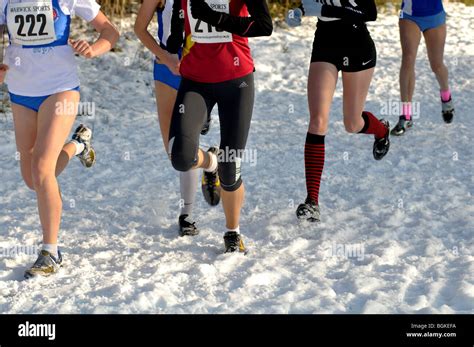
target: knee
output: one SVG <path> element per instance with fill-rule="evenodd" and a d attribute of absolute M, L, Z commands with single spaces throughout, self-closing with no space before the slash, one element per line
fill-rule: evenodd
<path fill-rule="evenodd" d="M 344 117 L 344 124 L 345 130 L 349 133 L 356 133 L 360 132 L 363 126 L 363 123 L 361 126 L 361 121 L 353 119 L 351 118 L 353 117 Z"/>
<path fill-rule="evenodd" d="M 315 116 L 311 116 L 309 127 L 309 132 L 315 134 L 324 134 L 327 132 L 328 124 L 328 117 L 324 117 L 323 115 L 313 115 Z"/>
<path fill-rule="evenodd" d="M 412 53 L 403 53 L 402 58 L 402 66 L 401 64 L 402 69 L 410 70 L 414 70 L 416 62 L 416 54 Z"/>
<path fill-rule="evenodd" d="M 195 164 L 195 158 L 190 158 L 190 157 L 183 154 L 173 154 L 171 157 L 171 162 L 174 169 L 181 172 L 185 172 L 191 170 Z"/>
<path fill-rule="evenodd" d="M 31 175 L 29 176 L 23 175 L 23 179 L 25 184 L 29 189 L 34 191 L 35 189 L 35 188 L 32 176 Z"/>
<path fill-rule="evenodd" d="M 193 168 L 196 164 L 196 150 L 192 148 L 194 146 L 186 146 L 186 141 L 176 141 L 176 139 L 172 139 L 170 142 L 170 150 L 169 150 L 171 162 L 174 169 L 178 171 L 184 172 L 188 171 Z"/>
<path fill-rule="evenodd" d="M 32 164 L 31 169 L 31 185 L 35 190 L 43 187 L 48 178 L 55 177 L 55 170 L 54 165 L 52 166 L 45 160 L 42 158 L 33 156 Z"/>
<path fill-rule="evenodd" d="M 234 158 L 236 159 L 228 162 L 220 162 L 218 170 L 219 174 L 220 183 L 223 190 L 230 192 L 236 191 L 240 188 L 242 184 L 241 171 L 241 158 Z"/>
<path fill-rule="evenodd" d="M 435 62 L 437 63 L 431 63 L 430 66 L 432 71 L 436 74 L 440 74 L 445 68 L 445 67 L 443 63 Z"/>
<path fill-rule="evenodd" d="M 25 184 L 29 189 L 34 190 L 34 186 L 33 181 L 31 170 L 31 151 L 27 151 L 25 152 L 20 152 L 20 164 L 22 177 Z"/>

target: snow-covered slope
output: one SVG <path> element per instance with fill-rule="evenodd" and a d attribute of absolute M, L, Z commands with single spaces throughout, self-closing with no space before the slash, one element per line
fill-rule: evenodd
<path fill-rule="evenodd" d="M 272 38 L 251 39 L 257 70 L 257 93 L 253 125 L 248 146 L 250 154 L 258 156 L 244 165 L 244 177 L 248 193 L 241 224 L 250 255 L 222 255 L 223 214 L 220 207 L 210 209 L 199 194 L 196 212 L 201 233 L 197 238 L 178 238 L 176 225 L 179 199 L 177 174 L 171 168 L 163 148 L 157 121 L 152 85 L 151 64 L 125 22 L 119 51 L 94 61 L 81 60 L 83 100 L 96 103 L 96 117 L 81 119 L 95 128 L 95 144 L 99 157 L 98 165 L 88 172 L 75 160 L 61 178 L 65 209 L 61 237 L 66 267 L 54 278 L 22 281 L 23 270 L 36 258 L 32 255 L 0 257 L 0 313 L 431 313 L 474 312 L 473 253 L 473 115 L 474 47 L 471 34 L 474 30 L 474 8 L 449 4 L 449 35 L 446 50 L 446 62 L 450 69 L 457 114 L 453 125 L 445 125 L 441 118 L 436 81 L 430 70 L 424 46 L 419 53 L 416 101 L 420 102 L 421 113 L 412 132 L 402 138 L 394 138 L 389 155 L 380 163 L 372 159 L 370 137 L 345 134 L 342 122 L 340 85 L 336 93 L 327 143 L 327 160 L 321 191 L 322 224 L 316 225 L 297 225 L 294 207 L 305 198 L 303 147 L 308 120 L 308 113 L 305 89 L 315 18 L 304 18 L 302 26 L 289 31 L 277 28 Z M 22 183 L 15 155 L 15 144 L 11 114 L 0 115 L 1 138 L 0 145 L 0 247 L 39 244 L 41 238 L 34 196 Z M 369 25 L 378 49 L 378 64 L 366 108 L 378 115 L 387 111 L 398 98 L 398 72 L 400 61 L 397 15 L 380 14 L 378 22 Z M 204 146 L 218 143 L 218 123 L 215 117 L 211 134 L 201 140 Z M 382 115 L 395 123 L 399 113 Z"/>

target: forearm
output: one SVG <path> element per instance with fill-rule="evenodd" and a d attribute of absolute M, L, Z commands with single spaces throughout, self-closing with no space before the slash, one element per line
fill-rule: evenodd
<path fill-rule="evenodd" d="M 332 18 L 337 18 L 356 21 L 364 21 L 362 22 L 375 21 L 377 18 L 377 11 L 375 3 L 372 0 L 371 3 L 365 7 L 360 7 L 346 6 L 340 7 L 328 5 L 322 5 L 321 15 L 325 17 Z"/>
<path fill-rule="evenodd" d="M 119 34 L 116 28 L 112 26 L 102 29 L 98 39 L 91 47 L 96 57 L 104 54 L 112 50 L 115 46 L 119 38 Z"/>
<path fill-rule="evenodd" d="M 160 45 L 152 35 L 145 29 L 146 30 L 136 30 L 136 34 L 139 39 L 147 49 L 149 49 L 159 60 L 163 60 L 165 55 L 169 53 L 160 46 Z"/>
<path fill-rule="evenodd" d="M 273 28 L 272 19 L 269 12 L 266 0 L 245 0 L 251 16 L 249 17 L 242 17 L 229 15 L 221 12 L 219 20 L 216 24 L 217 28 L 242 36 L 248 37 L 269 36 L 272 34 Z"/>

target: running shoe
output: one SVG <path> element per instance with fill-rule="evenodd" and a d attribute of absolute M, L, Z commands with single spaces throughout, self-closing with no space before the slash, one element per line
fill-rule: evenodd
<path fill-rule="evenodd" d="M 413 122 L 412 119 L 408 120 L 403 115 L 399 117 L 399 120 L 397 124 L 391 131 L 391 135 L 397 136 L 401 136 L 402 135 L 409 129 L 413 126 Z"/>
<path fill-rule="evenodd" d="M 179 217 L 179 234 L 181 237 L 188 236 L 195 236 L 199 234 L 199 231 L 196 226 L 194 222 L 190 219 L 189 215 L 185 214 L 184 214 Z"/>
<path fill-rule="evenodd" d="M 225 253 L 231 253 L 238 252 L 245 253 L 246 249 L 244 245 L 243 240 L 240 234 L 234 231 L 229 231 L 225 233 L 224 237 L 225 249 Z"/>
<path fill-rule="evenodd" d="M 85 126 L 86 125 L 81 124 L 76 130 L 72 138 L 73 141 L 84 144 L 84 151 L 77 155 L 77 156 L 84 167 L 90 168 L 95 164 L 96 160 L 96 153 L 94 149 L 91 144 L 92 138 L 92 130 Z"/>
<path fill-rule="evenodd" d="M 297 218 L 300 220 L 305 220 L 311 222 L 320 222 L 320 210 L 319 205 L 314 202 L 313 200 L 308 197 L 305 202 L 304 204 L 300 204 L 297 209 L 296 212 Z"/>
<path fill-rule="evenodd" d="M 454 116 L 455 112 L 453 102 L 451 97 L 450 100 L 445 102 L 443 100 L 442 103 L 442 115 L 444 122 L 449 124 L 452 123 Z"/>
<path fill-rule="evenodd" d="M 376 161 L 377 160 L 381 160 L 388 152 L 390 148 L 390 138 L 389 140 L 390 132 L 390 127 L 389 122 L 381 118 L 380 122 L 382 122 L 386 128 L 387 130 L 386 135 L 383 137 L 378 139 L 376 138 L 374 143 L 373 150 L 373 155 Z"/>
<path fill-rule="evenodd" d="M 57 273 L 62 265 L 62 256 L 60 251 L 58 251 L 58 256 L 57 258 L 47 251 L 43 250 L 39 253 L 37 260 L 30 269 L 26 270 L 24 277 L 27 279 L 37 276 L 49 276 L 53 274 Z"/>
<path fill-rule="evenodd" d="M 220 201 L 220 182 L 218 174 L 218 170 L 216 167 L 216 170 L 212 172 L 203 171 L 202 182 L 202 192 L 207 203 L 212 206 L 217 206 Z M 207 152 L 214 156 L 217 156 L 219 149 L 216 147 L 211 147 Z"/>

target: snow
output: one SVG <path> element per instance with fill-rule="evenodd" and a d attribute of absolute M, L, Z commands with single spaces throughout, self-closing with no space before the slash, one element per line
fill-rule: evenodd
<path fill-rule="evenodd" d="M 97 116 L 81 120 L 94 126 L 98 164 L 88 172 L 75 159 L 60 179 L 65 207 L 60 241 L 65 259 L 65 268 L 55 277 L 22 281 L 23 270 L 36 259 L 34 254 L 0 257 L 0 313 L 474 313 L 473 248 L 473 159 L 472 132 L 474 43 L 470 34 L 474 29 L 474 7 L 448 3 L 449 33 L 446 50 L 457 114 L 454 123 L 446 126 L 441 119 L 436 81 L 427 61 L 424 44 L 419 48 L 417 96 L 421 112 L 408 136 L 392 139 L 392 150 L 382 162 L 372 160 L 372 138 L 345 133 L 341 116 L 341 85 L 335 95 L 327 144 L 327 159 L 321 191 L 322 224 L 316 225 L 297 224 L 294 209 L 305 197 L 303 147 L 308 121 L 306 82 L 315 18 L 303 18 L 303 26 L 289 30 L 277 28 L 271 38 L 251 39 L 257 70 L 255 112 L 248 149 L 257 153 L 257 164 L 245 163 L 244 171 L 247 193 L 241 227 L 250 253 L 246 255 L 222 255 L 223 213 L 221 208 L 209 208 L 199 193 L 195 213 L 202 234 L 194 238 L 178 238 L 176 225 L 179 201 L 178 178 L 165 155 L 157 122 L 150 59 L 131 33 L 130 20 L 122 21 L 122 37 L 117 52 L 93 61 L 81 60 L 83 100 L 96 103 Z M 1 116 L 0 248 L 40 244 L 41 236 L 34 196 L 20 179 L 11 115 Z M 366 108 L 379 115 L 398 99 L 398 74 L 400 55 L 396 13 L 381 13 L 377 22 L 369 24 L 380 55 Z M 215 116 L 210 135 L 202 139 L 203 147 L 218 143 L 218 123 Z M 399 114 L 382 115 L 396 123 Z"/>

